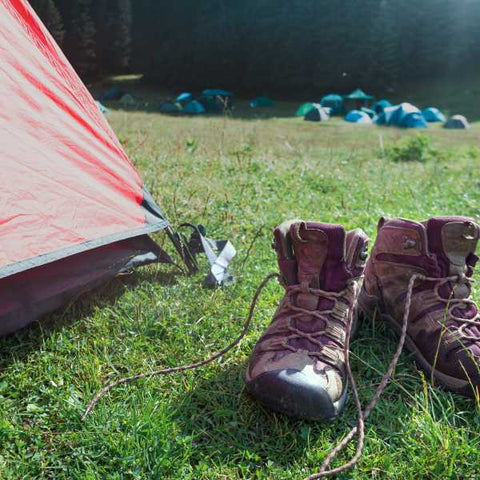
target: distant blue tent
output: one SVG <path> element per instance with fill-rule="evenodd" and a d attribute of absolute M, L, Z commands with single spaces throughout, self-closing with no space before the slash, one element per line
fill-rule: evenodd
<path fill-rule="evenodd" d="M 407 128 L 427 128 L 428 126 L 419 109 L 413 105 L 407 103 L 403 103 L 399 105 L 390 107 L 386 107 L 376 121 L 377 125 L 386 125 Z"/>
<path fill-rule="evenodd" d="M 334 115 L 338 114 L 342 114 L 344 110 L 344 102 L 343 97 L 337 94 L 328 94 L 322 98 L 320 103 L 322 107 L 326 107 L 331 109 L 331 114 Z"/>
<path fill-rule="evenodd" d="M 187 103 L 193 100 L 194 98 L 193 94 L 192 94 L 189 92 L 184 92 L 179 95 L 178 95 L 174 101 L 174 103 Z"/>
<path fill-rule="evenodd" d="M 433 107 L 426 107 L 422 112 L 422 114 L 424 118 L 427 122 L 442 122 L 442 123 L 446 122 L 446 118 L 444 114 L 437 108 Z"/>
<path fill-rule="evenodd" d="M 203 91 L 202 91 L 201 95 L 204 97 L 218 97 L 216 96 L 227 98 L 233 96 L 233 93 L 225 90 L 219 89 L 207 89 Z"/>
<path fill-rule="evenodd" d="M 188 103 L 187 103 L 183 109 L 183 113 L 193 115 L 204 114 L 207 112 L 206 111 L 203 105 L 199 102 L 195 100 L 193 100 Z"/>
<path fill-rule="evenodd" d="M 382 99 L 374 103 L 374 105 L 372 107 L 375 112 L 379 115 L 383 112 L 385 108 L 391 107 L 393 106 L 390 101 L 389 101 L 386 99 Z"/>
<path fill-rule="evenodd" d="M 412 112 L 405 115 L 403 118 L 400 126 L 404 127 L 405 128 L 426 128 L 429 126 L 428 125 L 425 119 L 421 113 L 416 112 Z"/>
<path fill-rule="evenodd" d="M 359 110 L 351 110 L 345 117 L 345 121 L 352 123 L 371 124 L 372 124 L 372 120 L 368 114 Z"/>
<path fill-rule="evenodd" d="M 396 110 L 398 106 L 391 106 L 389 107 L 385 107 L 378 117 L 375 122 L 378 125 L 390 125 L 391 123 L 391 118 L 393 114 Z"/>
<path fill-rule="evenodd" d="M 406 115 L 413 113 L 421 113 L 419 109 L 415 106 L 409 103 L 405 102 L 395 106 L 397 107 L 393 113 L 389 122 L 395 126 L 406 126 L 401 124 Z"/>

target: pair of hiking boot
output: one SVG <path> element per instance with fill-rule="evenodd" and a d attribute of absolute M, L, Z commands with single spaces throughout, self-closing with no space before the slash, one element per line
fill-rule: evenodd
<path fill-rule="evenodd" d="M 388 324 L 405 339 L 405 344 L 422 370 L 440 386 L 463 395 L 478 395 L 480 388 L 480 319 L 476 305 L 471 299 L 471 278 L 477 258 L 475 254 L 480 228 L 473 219 L 462 217 L 436 217 L 423 222 L 383 218 L 379 221 L 377 239 L 367 262 L 367 235 L 361 230 L 346 231 L 342 226 L 296 220 L 284 222 L 274 230 L 274 247 L 277 252 L 281 281 L 286 291 L 270 325 L 255 346 L 247 371 L 246 386 L 250 394 L 272 409 L 300 418 L 329 421 L 335 419 L 343 410 L 347 396 L 348 374 L 348 341 L 357 329 L 359 314 Z"/>

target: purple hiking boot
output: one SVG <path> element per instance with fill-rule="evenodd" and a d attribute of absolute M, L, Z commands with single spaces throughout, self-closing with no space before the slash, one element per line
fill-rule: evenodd
<path fill-rule="evenodd" d="M 475 253 L 480 230 L 475 220 L 463 217 L 436 217 L 420 223 L 403 219 L 380 219 L 378 227 L 378 234 L 372 253 L 365 270 L 365 277 L 358 303 L 359 309 L 367 316 L 386 321 L 399 334 L 404 313 L 408 323 L 405 343 L 421 369 L 434 381 L 448 390 L 470 396 L 480 392 L 480 319 L 477 307 L 471 298 L 471 277 L 478 258 Z"/>
<path fill-rule="evenodd" d="M 346 232 L 343 226 L 293 220 L 281 224 L 274 232 L 274 247 L 277 252 L 279 267 L 286 292 L 275 314 L 272 322 L 255 346 L 247 371 L 246 386 L 249 393 L 270 408 L 297 417 L 315 420 L 331 421 L 342 412 L 347 394 L 347 376 L 344 351 L 346 340 L 347 324 L 354 317 L 352 312 L 358 291 L 358 282 L 363 273 L 366 258 L 367 236 L 361 229 Z"/>

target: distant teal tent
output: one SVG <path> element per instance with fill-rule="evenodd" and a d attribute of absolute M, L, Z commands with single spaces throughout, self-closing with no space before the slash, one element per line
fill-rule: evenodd
<path fill-rule="evenodd" d="M 404 119 L 408 114 L 415 113 L 421 113 L 419 109 L 415 106 L 409 103 L 405 102 L 398 105 L 396 109 L 393 113 L 391 119 L 391 123 L 396 126 L 406 126 L 401 124 Z"/>
<path fill-rule="evenodd" d="M 313 109 L 315 108 L 314 104 L 309 102 L 305 102 L 307 103 L 303 103 L 297 110 L 294 116 L 303 117 Z"/>
<path fill-rule="evenodd" d="M 419 109 L 413 105 L 408 103 L 403 103 L 399 105 L 385 108 L 382 113 L 377 119 L 375 123 L 379 125 L 396 126 L 406 128 L 427 128 L 428 125 Z"/>
<path fill-rule="evenodd" d="M 112 88 L 107 90 L 102 94 L 100 96 L 98 100 L 102 102 L 107 101 L 117 101 L 121 99 L 127 92 L 121 89 L 116 88 Z"/>
<path fill-rule="evenodd" d="M 188 103 L 184 107 L 182 112 L 186 114 L 193 115 L 204 114 L 207 112 L 206 111 L 203 105 L 199 102 L 195 100 L 193 100 Z"/>
<path fill-rule="evenodd" d="M 342 114 L 344 110 L 344 104 L 343 97 L 337 94 L 328 94 L 322 98 L 320 103 L 322 107 L 327 107 L 331 109 L 331 114 L 334 115 L 338 114 Z"/>
<path fill-rule="evenodd" d="M 400 126 L 406 128 L 427 128 L 428 126 L 427 121 L 426 123 L 425 119 L 421 113 L 417 112 L 413 112 L 405 115 L 405 117 L 403 118 Z"/>
<path fill-rule="evenodd" d="M 345 121 L 352 123 L 367 124 L 373 124 L 372 120 L 368 114 L 359 110 L 351 110 L 345 117 Z"/>
<path fill-rule="evenodd" d="M 366 107 L 370 101 L 374 99 L 374 96 L 367 94 L 361 89 L 357 89 L 352 92 L 344 97 L 345 103 L 348 104 L 352 102 L 354 103 L 357 110 L 359 110 L 363 107 Z"/>
<path fill-rule="evenodd" d="M 177 103 L 175 103 L 168 101 L 160 105 L 159 109 L 160 113 L 167 114 L 176 114 L 181 112 L 181 106 Z"/>
<path fill-rule="evenodd" d="M 350 100 L 357 100 L 364 101 L 373 100 L 374 96 L 367 94 L 362 90 L 361 89 L 357 89 L 352 92 L 344 97 L 345 99 Z"/>
<path fill-rule="evenodd" d="M 250 107 L 255 108 L 265 108 L 274 107 L 274 102 L 268 97 L 264 96 L 260 96 L 253 99 L 250 103 Z"/>
<path fill-rule="evenodd" d="M 442 122 L 442 123 L 446 122 L 446 118 L 444 114 L 437 108 L 433 107 L 426 107 L 422 112 L 422 114 L 424 118 L 427 122 Z"/>
<path fill-rule="evenodd" d="M 192 94 L 189 92 L 184 92 L 179 95 L 178 95 L 174 101 L 176 103 L 187 103 L 193 100 L 194 98 L 193 94 Z"/>
<path fill-rule="evenodd" d="M 382 99 L 374 103 L 374 105 L 372 107 L 375 112 L 379 115 L 383 112 L 385 108 L 393 106 L 391 102 L 386 99 Z"/>

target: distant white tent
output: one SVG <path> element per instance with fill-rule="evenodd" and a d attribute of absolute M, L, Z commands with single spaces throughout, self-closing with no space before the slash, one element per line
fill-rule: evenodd
<path fill-rule="evenodd" d="M 447 121 L 444 126 L 444 128 L 451 129 L 466 129 L 470 128 L 470 125 L 468 121 L 465 116 L 461 115 L 455 115 L 450 118 Z"/>

